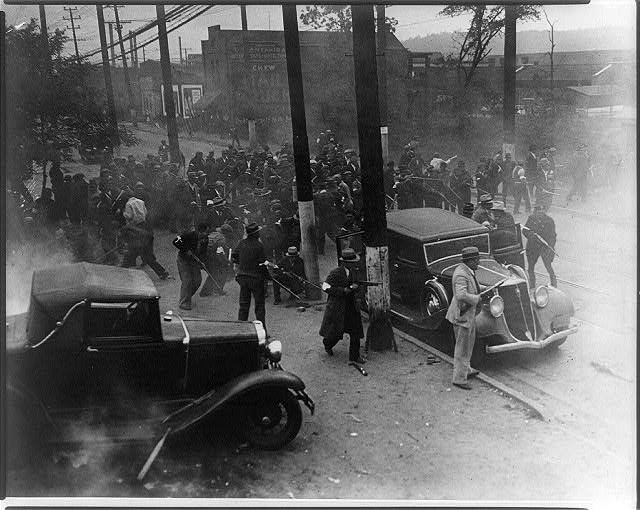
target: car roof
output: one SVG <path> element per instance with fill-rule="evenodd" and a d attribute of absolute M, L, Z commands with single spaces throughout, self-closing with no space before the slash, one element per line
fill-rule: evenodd
<path fill-rule="evenodd" d="M 158 292 L 150 278 L 144 271 L 83 262 L 79 263 L 53 267 L 35 271 L 33 275 L 31 294 L 42 306 L 52 305 L 57 307 L 61 302 L 69 302 L 73 304 L 84 299 L 116 301 L 121 300 L 134 300 L 159 297 Z"/>
<path fill-rule="evenodd" d="M 387 228 L 392 231 L 426 242 L 441 239 L 466 235 L 487 233 L 488 229 L 475 221 L 453 212 L 437 208 L 415 208 L 387 212 Z"/>
<path fill-rule="evenodd" d="M 82 262 L 37 270 L 33 274 L 27 326 L 27 337 L 30 342 L 38 342 L 56 326 L 56 322 L 62 320 L 66 313 L 77 303 L 84 300 L 119 302 L 158 298 L 159 294 L 152 281 L 144 271 Z"/>

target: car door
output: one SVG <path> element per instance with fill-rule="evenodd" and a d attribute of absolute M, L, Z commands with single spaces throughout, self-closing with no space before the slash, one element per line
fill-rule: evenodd
<path fill-rule="evenodd" d="M 389 239 L 390 246 L 394 246 L 390 253 L 390 265 L 391 287 L 392 299 L 396 299 L 406 304 L 411 304 L 417 301 L 419 297 L 419 290 L 424 282 L 424 254 L 422 248 L 422 244 L 416 240 L 406 236 L 390 234 Z"/>
<path fill-rule="evenodd" d="M 161 337 L 157 299 L 112 303 L 91 302 L 87 304 L 84 341 L 85 347 L 83 354 L 85 362 L 87 392 L 98 399 L 117 396 L 132 398 L 147 396 L 167 395 L 178 393 L 185 366 L 185 352 L 180 343 L 165 343 Z"/>

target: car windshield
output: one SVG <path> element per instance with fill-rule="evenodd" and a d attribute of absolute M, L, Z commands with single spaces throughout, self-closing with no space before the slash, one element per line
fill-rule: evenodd
<path fill-rule="evenodd" d="M 481 234 L 440 241 L 433 242 L 425 244 L 424 248 L 427 264 L 431 264 L 439 260 L 450 257 L 459 256 L 463 248 L 474 246 L 478 248 L 481 253 L 490 254 L 489 234 Z"/>

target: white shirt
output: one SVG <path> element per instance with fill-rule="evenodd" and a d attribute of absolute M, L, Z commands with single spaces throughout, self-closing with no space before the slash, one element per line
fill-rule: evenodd
<path fill-rule="evenodd" d="M 134 197 L 131 197 L 127 202 L 124 209 L 123 215 L 127 222 L 136 225 L 140 224 L 146 221 L 147 212 L 146 207 L 144 201 Z"/>

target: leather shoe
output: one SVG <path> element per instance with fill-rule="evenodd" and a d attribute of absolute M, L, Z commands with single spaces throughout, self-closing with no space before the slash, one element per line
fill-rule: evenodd
<path fill-rule="evenodd" d="M 455 383 L 454 381 L 453 385 L 466 390 L 471 390 L 472 388 L 470 384 L 466 383 Z"/>
<path fill-rule="evenodd" d="M 350 362 L 361 364 L 367 363 L 366 362 L 365 358 L 359 357 L 358 358 L 354 360 L 350 360 Z"/>
<path fill-rule="evenodd" d="M 478 376 L 480 372 L 480 371 L 473 369 L 472 369 L 468 372 L 467 377 L 469 378 L 473 378 Z"/>

